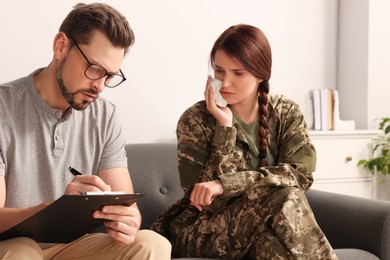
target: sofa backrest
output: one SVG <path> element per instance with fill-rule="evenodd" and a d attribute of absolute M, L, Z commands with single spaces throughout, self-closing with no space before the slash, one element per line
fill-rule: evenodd
<path fill-rule="evenodd" d="M 141 229 L 149 228 L 153 221 L 159 216 L 161 212 L 182 197 L 183 193 L 180 184 L 177 163 L 176 143 L 155 143 L 151 144 L 127 144 L 125 148 L 128 160 L 128 167 L 135 191 L 146 194 L 137 203 L 140 209 L 142 216 L 142 222 Z"/>

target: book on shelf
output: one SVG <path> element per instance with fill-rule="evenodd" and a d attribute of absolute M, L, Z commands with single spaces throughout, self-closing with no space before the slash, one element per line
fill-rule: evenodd
<path fill-rule="evenodd" d="M 321 130 L 325 131 L 334 129 L 334 90 L 330 89 L 312 89 L 313 109 L 314 119 L 313 130 Z"/>
<path fill-rule="evenodd" d="M 321 111 L 320 102 L 321 104 L 320 97 L 320 91 L 319 89 L 315 89 L 312 91 L 313 107 L 313 129 L 316 130 L 320 130 L 322 129 L 321 122 Z"/>

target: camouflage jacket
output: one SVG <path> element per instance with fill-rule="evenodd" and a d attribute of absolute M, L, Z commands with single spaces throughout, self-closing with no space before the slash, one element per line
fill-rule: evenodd
<path fill-rule="evenodd" d="M 274 187 L 281 186 L 285 187 L 292 186 L 298 187 L 307 191 L 313 183 L 313 177 L 312 173 L 315 169 L 316 155 L 314 147 L 309 139 L 307 126 L 303 116 L 297 104 L 282 96 L 270 95 L 268 110 L 268 139 L 269 149 L 275 161 L 275 165 L 263 167 L 256 171 L 247 170 L 251 155 L 248 144 L 244 135 L 235 122 L 232 128 L 218 125 L 213 116 L 208 112 L 204 101 L 200 101 L 189 108 L 184 112 L 179 120 L 177 128 L 178 152 L 178 164 L 181 184 L 185 192 L 184 197 L 169 209 L 162 213 L 159 219 L 152 225 L 153 229 L 169 238 L 170 221 L 190 206 L 188 199 L 194 183 L 212 180 L 219 178 L 224 186 L 224 194 L 215 198 L 210 206 L 204 207 L 203 214 L 207 212 L 219 212 L 224 210 L 226 204 L 234 197 L 247 196 L 253 199 L 263 196 Z M 259 194 L 260 189 L 264 194 Z"/>
<path fill-rule="evenodd" d="M 297 186 L 305 190 L 309 189 L 313 181 L 312 173 L 315 169 L 316 157 L 315 150 L 309 138 L 306 124 L 297 104 L 281 96 L 271 96 L 268 108 L 268 137 L 269 149 L 276 162 L 276 166 L 263 167 L 257 171 L 248 171 L 247 166 L 250 160 L 249 146 L 244 135 L 236 123 L 231 127 L 225 127 L 219 126 L 213 116 L 208 112 L 204 101 L 198 102 L 184 112 L 179 121 L 177 129 L 179 167 L 180 179 L 183 188 L 186 192 L 201 175 L 202 182 L 218 178 L 222 181 L 224 188 L 224 196 L 230 197 L 239 195 L 243 192 L 250 192 L 251 186 L 256 185 L 260 182 L 277 181 L 275 177 L 281 181 L 289 181 L 288 185 Z"/>

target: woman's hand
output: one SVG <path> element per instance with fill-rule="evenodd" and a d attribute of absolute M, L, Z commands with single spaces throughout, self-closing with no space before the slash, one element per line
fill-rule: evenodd
<path fill-rule="evenodd" d="M 220 107 L 216 105 L 215 101 L 213 88 L 211 86 L 212 78 L 209 76 L 207 80 L 205 92 L 204 91 L 207 109 L 214 117 L 220 125 L 225 126 L 231 127 L 233 124 L 233 116 L 232 112 L 228 106 L 226 107 Z"/>
<path fill-rule="evenodd" d="M 107 230 L 107 234 L 118 244 L 122 245 L 126 245 L 130 244 L 134 241 L 136 233 L 137 233 L 141 224 L 141 216 L 138 208 L 134 205 L 130 206 L 112 205 L 114 206 L 104 206 L 101 211 L 96 211 L 93 213 L 93 217 L 99 219 L 105 219 L 104 224 Z"/>
<path fill-rule="evenodd" d="M 219 195 L 223 194 L 224 189 L 222 184 L 220 180 L 212 180 L 214 181 L 210 181 L 201 183 L 196 183 L 190 197 L 191 205 L 195 206 L 199 211 L 203 211 L 201 206 L 210 205 L 215 197 Z"/>

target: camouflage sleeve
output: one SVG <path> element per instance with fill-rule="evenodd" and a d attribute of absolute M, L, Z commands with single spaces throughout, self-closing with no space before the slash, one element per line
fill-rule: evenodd
<path fill-rule="evenodd" d="M 186 193 L 199 178 L 204 170 L 205 165 L 205 161 L 209 153 L 209 147 L 211 140 L 208 135 L 209 129 L 202 123 L 198 113 L 198 109 L 191 107 L 183 113 L 178 122 L 176 131 L 177 137 L 178 163 L 178 167 L 181 185 L 184 191 Z"/>
<path fill-rule="evenodd" d="M 317 157 L 315 149 L 309 137 L 308 129 L 304 117 L 296 103 L 290 100 L 279 101 L 279 104 L 274 108 L 280 116 L 280 122 L 279 137 L 276 141 L 278 149 L 278 165 L 283 165 L 285 164 L 289 166 L 290 170 L 295 176 L 299 187 L 304 190 L 308 190 L 311 186 L 313 182 L 313 173 L 315 170 Z"/>
<path fill-rule="evenodd" d="M 213 165 L 217 166 L 217 175 L 220 175 L 226 172 L 236 171 L 236 167 L 230 160 L 233 155 L 234 157 L 234 150 L 236 142 L 236 137 L 237 129 L 234 127 L 229 127 L 217 125 L 215 128 L 214 136 L 213 136 L 211 148 L 211 155 L 209 160 L 208 165 Z"/>
<path fill-rule="evenodd" d="M 236 128 L 220 126 L 212 124 L 206 124 L 201 118 L 201 113 L 195 109 L 191 109 L 182 114 L 177 126 L 178 154 L 179 161 L 178 163 L 181 184 L 185 192 L 200 178 L 204 181 L 216 179 L 218 175 L 222 173 L 222 167 L 225 172 L 234 168 L 229 162 L 230 157 L 234 150 L 236 139 Z"/>
<path fill-rule="evenodd" d="M 224 174 L 219 177 L 224 187 L 224 197 L 228 198 L 230 197 L 234 197 L 244 192 L 246 193 L 248 197 L 252 199 L 256 199 L 262 197 L 268 193 L 270 188 L 281 187 L 297 187 L 297 181 L 294 174 L 290 170 L 288 165 L 284 165 L 282 166 L 270 166 L 261 168 L 259 171 L 244 171 L 237 173 L 233 173 L 235 172 Z"/>
<path fill-rule="evenodd" d="M 313 183 L 313 177 L 312 173 L 315 169 L 316 159 L 316 155 L 314 147 L 309 138 L 307 126 L 302 114 L 299 109 L 298 105 L 291 101 L 280 98 L 270 112 L 269 124 L 270 128 L 270 148 L 276 160 L 276 166 L 271 166 L 263 167 L 257 171 L 250 171 L 230 172 L 219 177 L 224 187 L 224 196 L 233 197 L 243 192 L 251 196 L 262 195 L 258 192 L 269 186 L 295 186 L 307 191 Z M 262 187 L 262 189 L 256 189 L 256 187 Z M 252 192 L 256 191 L 257 195 Z"/>

